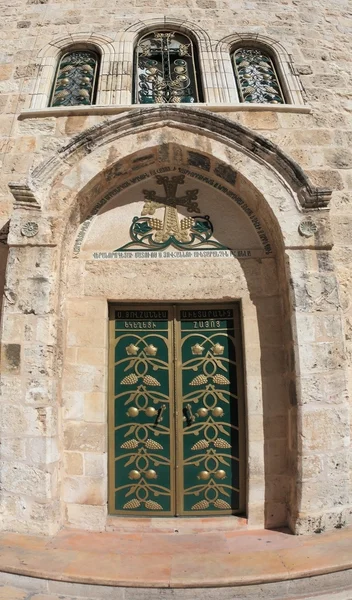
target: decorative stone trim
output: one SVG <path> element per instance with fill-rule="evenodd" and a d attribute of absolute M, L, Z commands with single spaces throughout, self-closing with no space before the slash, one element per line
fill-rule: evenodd
<path fill-rule="evenodd" d="M 19 116 L 19 120 L 23 120 L 31 118 L 56 117 L 81 116 L 102 115 L 100 116 L 113 115 L 137 110 L 141 109 L 141 105 L 137 104 L 129 105 L 114 105 L 104 106 L 100 105 L 61 107 L 49 107 L 41 109 L 30 109 L 22 111 Z M 251 112 L 255 111 L 306 114 L 311 113 L 311 108 L 307 105 L 281 104 L 276 105 L 251 103 L 227 104 L 193 103 L 191 108 L 198 108 L 215 112 Z M 143 107 L 148 110 L 165 105 L 160 104 L 153 104 L 153 105 Z"/>
<path fill-rule="evenodd" d="M 40 210 L 41 207 L 33 191 L 27 183 L 9 183 L 9 187 L 12 194 L 15 200 L 14 205 L 14 209 L 18 208 L 33 209 Z"/>
<path fill-rule="evenodd" d="M 37 167 L 32 174 L 33 180 L 38 187 L 46 185 L 62 165 L 62 161 L 68 160 L 71 164 L 81 159 L 83 155 L 91 153 L 94 147 L 99 147 L 113 141 L 139 132 L 166 126 L 176 127 L 212 137 L 221 141 L 225 138 L 228 145 L 237 148 L 239 147 L 258 159 L 262 160 L 276 170 L 297 193 L 302 209 L 316 209 L 327 208 L 331 197 L 331 190 L 326 188 L 318 188 L 312 185 L 301 167 L 290 157 L 283 152 L 278 146 L 262 136 L 239 124 L 204 110 L 167 105 L 147 108 L 140 108 L 93 127 L 75 137 L 48 160 Z"/>
<path fill-rule="evenodd" d="M 314 235 L 318 230 L 318 228 L 314 221 L 310 220 L 306 220 L 301 222 L 298 229 L 300 234 L 304 237 L 308 238 L 314 236 Z"/>
<path fill-rule="evenodd" d="M 21 230 L 21 234 L 26 237 L 33 237 L 37 235 L 39 230 L 39 227 L 37 223 L 33 221 L 27 221 L 23 226 Z"/>

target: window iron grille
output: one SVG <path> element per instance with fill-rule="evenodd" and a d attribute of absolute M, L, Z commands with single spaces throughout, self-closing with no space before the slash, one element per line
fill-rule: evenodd
<path fill-rule="evenodd" d="M 95 52 L 89 51 L 73 51 L 63 55 L 59 63 L 53 88 L 50 106 L 60 106 L 91 105 L 95 99 L 95 91 L 99 61 L 99 57 Z"/>
<path fill-rule="evenodd" d="M 135 101 L 140 104 L 161 103 L 190 103 L 202 101 L 200 95 L 200 86 L 197 77 L 197 59 L 195 49 L 191 40 L 186 36 L 177 32 L 165 31 L 158 31 L 145 35 L 140 39 L 136 50 L 135 81 Z"/>
<path fill-rule="evenodd" d="M 240 101 L 246 103 L 261 103 L 284 104 L 285 99 L 273 61 L 270 56 L 260 49 L 246 47 L 244 48 L 239 48 L 233 53 L 232 57 L 235 75 Z"/>

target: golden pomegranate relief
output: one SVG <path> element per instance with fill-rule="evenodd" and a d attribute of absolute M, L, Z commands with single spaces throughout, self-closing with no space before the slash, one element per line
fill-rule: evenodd
<path fill-rule="evenodd" d="M 139 347 L 135 345 L 132 343 L 130 343 L 126 348 L 126 353 L 130 356 L 138 355 L 137 354 L 139 350 Z"/>
<path fill-rule="evenodd" d="M 203 351 L 204 351 L 204 347 L 203 347 L 198 343 L 191 347 L 192 353 L 194 355 L 202 355 Z"/>
<path fill-rule="evenodd" d="M 216 343 L 212 348 L 212 350 L 213 354 L 218 355 L 222 355 L 224 352 L 224 346 L 218 343 Z"/>
<path fill-rule="evenodd" d="M 153 344 L 149 344 L 144 350 L 147 355 L 152 356 L 156 356 L 157 352 L 157 346 L 156 348 Z"/>

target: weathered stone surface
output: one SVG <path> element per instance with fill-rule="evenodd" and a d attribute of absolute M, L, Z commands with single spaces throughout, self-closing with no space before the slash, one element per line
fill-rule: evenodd
<path fill-rule="evenodd" d="M 23 590 L 19 588 L 15 588 L 11 586 L 1 586 L 0 589 L 0 599 L 3 600 L 25 600 L 27 596 L 28 595 L 26 590 Z"/>
<path fill-rule="evenodd" d="M 103 505 L 106 501 L 106 490 L 103 478 L 101 477 L 66 477 L 64 485 L 64 501 L 71 504 Z"/>
<path fill-rule="evenodd" d="M 89 424 L 70 422 L 65 427 L 65 445 L 67 449 L 73 451 L 96 452 L 104 451 L 105 445 L 106 427 L 105 425 L 93 423 Z"/>
<path fill-rule="evenodd" d="M 5 491 L 16 493 L 21 486 L 22 493 L 33 497 L 39 500 L 43 500 L 51 496 L 51 477 L 49 473 L 22 463 L 15 463 L 10 466 L 7 462 L 3 462 L 1 466 L 2 472 L 2 484 Z"/>
<path fill-rule="evenodd" d="M 66 473 L 70 476 L 77 475 L 83 475 L 83 454 L 76 452 L 65 452 L 64 455 L 65 469 Z"/>
<path fill-rule="evenodd" d="M 9 371 L 19 369 L 20 365 L 21 348 L 20 344 L 7 344 L 3 346 L 4 352 L 4 361 L 6 366 Z"/>
<path fill-rule="evenodd" d="M 90 531 L 102 531 L 106 528 L 107 506 L 90 506 L 82 504 L 73 504 L 69 503 L 67 506 L 67 524 L 72 527 Z"/>
<path fill-rule="evenodd" d="M 350 52 L 347 45 L 352 23 L 344 1 L 337 11 L 327 1 L 278 4 L 219 0 L 132 1 L 128 8 L 119 0 L 112 9 L 104 0 L 98 7 L 88 0 L 83 9 L 45 0 L 19 0 L 19 4 L 2 6 L 0 69 L 1 228 L 10 221 L 9 232 L 1 229 L 0 296 L 4 298 L 1 338 L 1 454 L 4 492 L 1 526 L 29 531 L 54 528 L 63 524 L 101 531 L 106 527 L 108 354 L 108 302 L 241 302 L 247 423 L 248 501 L 249 527 L 287 525 L 287 512 L 298 517 L 290 522 L 297 533 L 333 527 L 351 519 L 352 487 L 348 487 L 352 380 L 352 283 L 351 268 L 352 188 Z M 273 254 L 245 259 L 216 259 L 199 256 L 191 260 L 95 260 L 94 251 L 115 249 L 122 230 L 127 237 L 132 217 L 140 214 L 143 189 L 153 189 L 153 171 L 167 167 L 191 172 L 185 189 L 199 189 L 203 214 L 210 214 L 218 240 L 230 248 L 250 246 L 260 230 Z M 133 50 L 139 32 L 166 26 L 176 30 L 181 7 L 183 31 L 191 30 L 199 44 L 199 66 L 208 111 L 174 105 L 139 107 L 113 115 L 132 100 Z M 279 52 L 277 69 L 284 74 L 295 105 L 307 100 L 311 113 L 298 112 L 297 107 L 239 105 L 229 52 L 237 44 L 250 44 L 251 36 Z M 103 54 L 96 107 L 46 110 L 59 56 L 70 45 L 81 48 L 88 41 Z M 100 198 L 135 177 L 129 190 L 121 187 L 119 194 L 90 216 Z M 313 221 L 317 232 L 306 238 L 297 232 L 303 220 Z M 27 222 L 38 225 L 38 234 L 29 238 L 21 232 Z M 80 253 L 72 253 L 81 226 L 86 227 Z M 236 204 L 238 227 L 230 230 L 230 214 Z M 21 115 L 30 105 L 37 113 Z M 284 50 L 291 58 L 284 65 Z M 332 189 L 331 213 L 327 212 Z"/>

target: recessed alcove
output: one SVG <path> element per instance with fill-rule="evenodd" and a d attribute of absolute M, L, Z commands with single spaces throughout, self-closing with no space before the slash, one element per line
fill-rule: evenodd
<path fill-rule="evenodd" d="M 107 380 L 112 368 L 108 361 L 107 334 L 108 303 L 144 306 L 157 303 L 208 306 L 218 303 L 239 303 L 242 323 L 243 367 L 243 402 L 246 426 L 244 458 L 246 509 L 235 527 L 279 527 L 287 524 L 287 506 L 293 474 L 287 466 L 293 461 L 288 436 L 289 403 L 287 386 L 288 376 L 285 354 L 289 344 L 285 327 L 285 283 L 278 258 L 282 245 L 272 213 L 258 190 L 232 167 L 206 153 L 172 143 L 136 152 L 109 167 L 95 178 L 80 195 L 73 214 L 82 222 L 72 233 L 65 260 L 66 284 L 62 291 L 65 334 L 62 403 L 66 440 L 64 448 L 64 498 L 67 523 L 76 526 L 83 514 L 92 515 L 91 527 L 115 527 L 114 521 L 120 517 L 106 517 L 107 470 Z M 180 222 L 190 216 L 207 216 L 213 229 L 210 239 L 194 249 L 186 243 L 165 248 L 158 256 L 156 248 L 140 247 L 131 241 L 131 228 L 134 219 L 158 219 L 162 224 L 167 204 L 161 203 L 166 191 L 161 178 L 171 181 L 174 176 L 180 179 L 173 192 L 180 200 L 176 207 Z M 81 432 L 89 432 L 94 422 L 93 430 L 101 432 L 91 448 L 80 441 Z M 148 191 L 153 191 L 159 200 L 151 215 L 145 216 Z M 187 211 L 186 191 L 194 192 L 197 212 Z M 91 463 L 93 455 L 100 469 L 92 470 Z M 82 388 L 81 377 L 88 383 Z"/>

